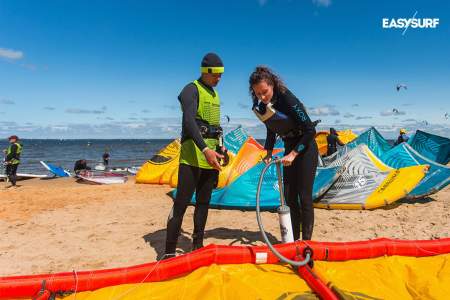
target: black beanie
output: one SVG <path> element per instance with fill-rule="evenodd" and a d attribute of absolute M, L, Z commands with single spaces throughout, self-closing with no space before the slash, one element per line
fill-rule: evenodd
<path fill-rule="evenodd" d="M 201 67 L 222 67 L 224 66 L 222 61 L 218 55 L 214 53 L 207 53 L 203 58 L 201 63 Z"/>

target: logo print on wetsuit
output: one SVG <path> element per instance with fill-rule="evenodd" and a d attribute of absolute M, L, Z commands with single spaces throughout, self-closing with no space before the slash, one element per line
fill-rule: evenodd
<path fill-rule="evenodd" d="M 299 104 L 296 104 L 293 108 L 299 117 L 300 117 L 301 121 L 306 121 L 307 119 L 306 114 L 302 108 L 301 108 Z"/>

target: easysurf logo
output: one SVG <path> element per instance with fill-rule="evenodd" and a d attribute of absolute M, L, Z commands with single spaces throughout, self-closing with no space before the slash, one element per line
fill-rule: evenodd
<path fill-rule="evenodd" d="M 438 26 L 440 21 L 439 18 L 416 18 L 418 12 L 416 11 L 412 18 L 382 18 L 382 25 L 384 29 L 403 29 L 402 35 L 405 35 L 406 31 L 410 28 L 434 29 Z"/>

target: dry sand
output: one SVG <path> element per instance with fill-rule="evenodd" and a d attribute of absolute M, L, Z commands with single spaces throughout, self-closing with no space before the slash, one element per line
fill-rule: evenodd
<path fill-rule="evenodd" d="M 166 220 L 171 206 L 171 198 L 166 194 L 171 190 L 168 186 L 136 185 L 132 177 L 125 185 L 101 186 L 81 184 L 67 178 L 61 179 L 21 181 L 18 189 L 5 189 L 6 183 L 0 183 L 0 276 L 59 272 L 64 271 L 121 267 L 154 261 L 164 250 Z M 370 211 L 357 211 L 315 210 L 316 219 L 313 239 L 325 241 L 347 241 L 364 240 L 382 237 L 406 239 L 436 239 L 450 236 L 450 189 L 448 188 L 435 195 L 415 202 L 403 201 L 386 209 Z M 261 243 L 254 212 L 247 212 L 211 209 L 208 218 L 205 244 L 212 243 L 230 245 L 256 245 Z M 193 227 L 193 208 L 189 207 L 185 216 L 182 235 L 179 240 L 180 251 L 190 251 L 190 237 Z M 263 213 L 266 230 L 273 234 L 273 239 L 280 239 L 276 213 Z"/>

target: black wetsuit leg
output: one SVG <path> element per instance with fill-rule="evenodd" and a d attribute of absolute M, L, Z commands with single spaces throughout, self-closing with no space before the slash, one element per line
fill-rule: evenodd
<path fill-rule="evenodd" d="M 180 164 L 179 168 L 177 193 L 174 204 L 169 216 L 167 225 L 166 254 L 170 254 L 175 253 L 178 238 L 180 234 L 183 217 L 195 191 L 196 191 L 196 205 L 194 213 L 194 227 L 193 242 L 194 246 L 201 246 L 203 239 L 205 226 L 207 218 L 210 198 L 212 190 L 217 183 L 218 175 L 218 171 L 214 170 L 203 169 L 196 167 L 183 164 Z"/>
<path fill-rule="evenodd" d="M 212 190 L 217 186 L 219 171 L 212 169 L 202 169 L 196 190 L 196 204 L 194 214 L 194 220 L 193 243 L 193 248 L 196 249 L 203 247 L 203 243 L 204 231 L 207 219 Z"/>
<path fill-rule="evenodd" d="M 283 168 L 284 185 L 285 191 L 286 202 L 290 208 L 294 239 L 296 240 L 300 238 L 300 222 L 302 230 L 302 240 L 310 240 L 312 236 L 314 221 L 313 199 L 312 194 L 315 175 L 318 163 L 318 150 L 314 139 L 304 152 L 298 155 L 291 166 Z M 286 155 L 288 154 L 296 143 L 285 140 Z"/>
<path fill-rule="evenodd" d="M 291 221 L 292 227 L 294 240 L 298 240 L 300 237 L 300 222 L 301 218 L 299 202 L 298 198 L 299 194 L 296 182 L 296 176 L 297 169 L 292 165 L 288 167 L 284 166 L 283 169 L 283 178 L 284 192 L 286 203 L 290 207 Z"/>
<path fill-rule="evenodd" d="M 11 185 L 14 186 L 16 185 L 17 175 L 16 176 L 18 165 L 19 164 L 8 164 L 6 167 L 6 173 L 10 182 L 11 182 Z"/>
<path fill-rule="evenodd" d="M 165 254 L 171 254 L 175 253 L 178 238 L 180 234 L 182 222 L 186 209 L 190 202 L 197 185 L 198 180 L 200 173 L 200 168 L 193 167 L 185 164 L 179 164 L 177 192 L 172 209 L 168 217 L 166 239 L 166 247 Z"/>

